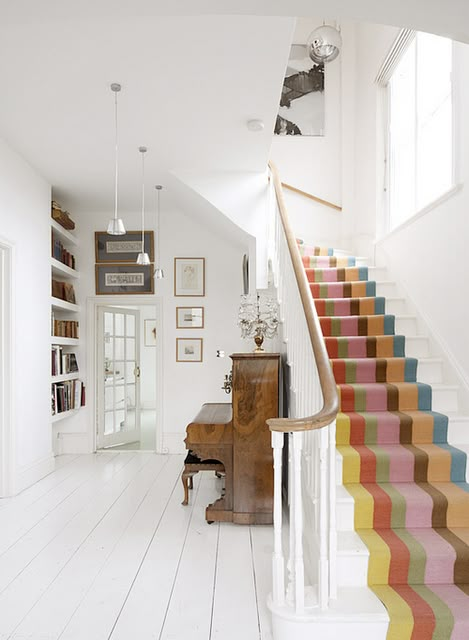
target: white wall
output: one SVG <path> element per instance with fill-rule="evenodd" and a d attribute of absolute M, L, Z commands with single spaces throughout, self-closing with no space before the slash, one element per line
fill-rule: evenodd
<path fill-rule="evenodd" d="M 459 89 L 456 96 L 459 119 L 457 137 L 459 148 L 459 182 L 463 187 L 449 198 L 420 216 L 416 217 L 377 242 L 375 250 L 377 264 L 386 264 L 392 278 L 397 281 L 427 325 L 437 344 L 446 354 L 459 381 L 469 388 L 469 341 L 467 337 L 467 326 L 469 315 L 469 304 L 467 296 L 467 251 L 469 194 L 465 186 L 469 178 L 469 124 L 466 115 L 469 111 L 469 89 L 465 80 L 469 73 L 469 45 L 457 44 L 456 50 L 459 61 Z M 382 186 L 383 164 L 379 153 L 380 141 L 379 113 L 376 86 L 372 83 L 384 56 L 384 28 L 369 25 L 360 27 L 360 45 L 357 69 L 357 134 L 364 143 L 357 151 L 357 164 L 361 163 L 357 175 L 357 201 L 362 202 L 361 215 L 356 217 L 357 232 L 372 238 L 383 227 Z"/>
<path fill-rule="evenodd" d="M 230 353 L 250 349 L 241 339 L 237 323 L 239 297 L 242 292 L 242 267 L 243 247 L 231 244 L 230 239 L 216 235 L 174 206 L 166 207 L 164 190 L 161 197 L 161 264 L 166 278 L 155 281 L 156 293 L 147 299 L 161 302 L 162 315 L 159 335 L 162 352 L 162 365 L 161 398 L 158 402 L 163 424 L 163 449 L 171 451 L 184 451 L 185 427 L 195 416 L 203 402 L 230 402 L 231 398 L 221 390 L 224 376 L 231 368 Z M 77 221 L 77 232 L 80 242 L 80 298 L 83 310 L 80 319 L 82 336 L 91 337 L 90 326 L 87 327 L 86 300 L 95 298 L 94 263 L 94 231 L 107 228 L 108 214 L 93 213 Z M 174 257 L 206 257 L 206 295 L 202 297 L 174 297 L 173 283 Z M 72 419 L 59 423 L 64 440 L 72 450 L 75 445 L 79 450 L 93 442 L 92 402 L 88 402 L 88 406 Z M 176 337 L 203 337 L 203 363 L 176 363 Z M 176 306 L 203 306 L 205 310 L 205 328 L 198 330 L 176 329 Z M 128 229 L 139 229 L 140 215 L 135 213 L 122 216 Z M 93 392 L 90 384 L 92 379 L 91 364 L 82 354 L 79 360 L 86 363 L 88 384 L 87 389 L 88 399 Z M 124 305 L 135 304 L 131 296 L 118 296 Z M 225 350 L 225 359 L 215 357 L 217 349 Z M 99 303 L 106 304 L 106 296 L 99 296 Z M 154 222 L 149 214 L 150 224 Z"/>
<path fill-rule="evenodd" d="M 50 187 L 20 156 L 10 149 L 4 141 L 0 140 L 0 234 L 3 241 L 14 246 L 12 270 L 13 280 L 13 318 L 14 332 L 12 346 L 12 353 L 14 369 L 13 388 L 13 429 L 15 456 L 13 485 L 15 490 L 20 490 L 50 471 L 53 466 L 50 418 L 51 411 L 50 364 L 50 289 L 51 285 L 50 258 Z"/>
<path fill-rule="evenodd" d="M 343 222 L 350 218 L 352 207 L 350 200 L 350 178 L 353 173 L 353 166 L 343 167 L 343 160 L 347 147 L 354 143 L 354 137 L 350 125 L 350 118 L 354 105 L 352 75 L 355 71 L 354 63 L 355 53 L 355 25 L 348 23 L 340 25 L 343 44 L 339 58 L 325 66 L 325 131 L 323 137 L 295 136 L 273 136 L 271 158 L 277 167 L 282 181 L 295 187 L 343 207 L 343 212 L 339 213 L 286 190 L 284 191 L 287 206 L 295 232 L 310 243 L 332 246 L 343 246 Z M 310 18 L 299 18 L 292 43 L 304 44 L 310 32 L 322 23 Z"/>

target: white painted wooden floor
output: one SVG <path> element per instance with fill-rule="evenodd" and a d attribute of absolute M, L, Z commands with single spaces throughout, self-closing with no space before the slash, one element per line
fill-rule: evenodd
<path fill-rule="evenodd" d="M 104 452 L 93 455 L 58 457 L 56 471 L 15 498 L 0 500 L 0 640 L 238 640 L 272 640 L 271 623 L 266 601 L 271 582 L 272 528 L 216 524 L 208 525 L 204 519 L 205 506 L 219 495 L 218 482 L 209 471 L 196 475 L 189 507 L 180 506 L 183 494 L 180 478 L 183 457 L 133 452 Z"/>

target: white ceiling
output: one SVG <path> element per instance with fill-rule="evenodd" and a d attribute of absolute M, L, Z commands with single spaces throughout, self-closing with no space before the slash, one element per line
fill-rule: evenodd
<path fill-rule="evenodd" d="M 109 88 L 112 81 L 123 84 L 119 98 L 119 138 L 121 211 L 139 208 L 141 187 L 141 158 L 137 147 L 147 145 L 146 174 L 150 184 L 165 183 L 168 171 L 177 169 L 261 171 L 265 169 L 294 20 L 285 18 L 202 16 L 198 17 L 102 18 L 85 21 L 33 21 L 0 26 L 0 73 L 2 97 L 0 101 L 0 134 L 53 185 L 55 197 L 73 211 L 111 210 L 113 202 L 114 159 L 114 95 Z M 263 133 L 250 133 L 245 122 L 251 118 L 262 118 L 267 126 Z"/>
<path fill-rule="evenodd" d="M 381 2 L 371 0 L 217 0 L 117 0 L 0 0 L 0 134 L 53 185 L 55 197 L 73 211 L 110 211 L 113 203 L 113 95 L 108 85 L 118 81 L 124 86 L 119 98 L 121 212 L 138 208 L 140 199 L 140 144 L 148 146 L 146 164 L 149 183 L 165 183 L 171 170 L 263 171 L 268 157 L 273 125 L 294 23 L 288 15 L 316 15 L 327 18 L 352 19 L 422 28 L 469 41 L 469 1 L 457 0 L 397 0 Z M 249 118 L 262 118 L 266 124 L 265 132 L 252 134 L 244 126 Z"/>

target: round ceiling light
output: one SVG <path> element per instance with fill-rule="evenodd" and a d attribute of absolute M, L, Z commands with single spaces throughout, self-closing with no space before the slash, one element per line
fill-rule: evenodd
<path fill-rule="evenodd" d="M 247 122 L 247 127 L 249 131 L 255 132 L 262 131 L 264 128 L 264 123 L 262 120 L 258 119 L 252 119 L 248 121 Z"/>
<path fill-rule="evenodd" d="M 312 61 L 318 64 L 331 62 L 338 57 L 342 43 L 341 33 L 334 27 L 327 25 L 323 25 L 314 30 L 308 37 L 306 45 L 308 54 Z"/>

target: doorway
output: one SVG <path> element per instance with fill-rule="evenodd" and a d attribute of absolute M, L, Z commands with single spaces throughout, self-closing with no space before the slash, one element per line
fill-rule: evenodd
<path fill-rule="evenodd" d="M 110 304 L 96 304 L 95 323 L 95 338 L 96 440 L 96 449 L 160 451 L 159 440 L 159 425 L 161 421 L 161 404 L 159 391 L 160 383 L 160 337 L 158 329 L 159 306 L 147 303 L 134 305 Z"/>

